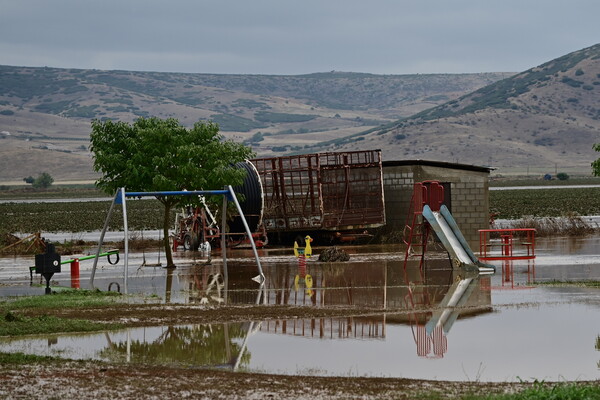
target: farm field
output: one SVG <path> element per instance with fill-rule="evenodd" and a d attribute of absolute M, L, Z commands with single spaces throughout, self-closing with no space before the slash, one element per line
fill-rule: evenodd
<path fill-rule="evenodd" d="M 508 190 L 490 191 L 490 213 L 498 213 L 498 218 L 507 219 L 516 219 L 528 216 L 539 217 L 559 217 L 573 215 L 585 216 L 592 215 L 600 215 L 600 187 L 596 188 L 574 188 L 523 190 Z"/>
<path fill-rule="evenodd" d="M 111 201 L 86 201 L 42 203 L 22 203 L 0 196 L 0 215 L 4 215 L 0 222 L 0 232 L 10 233 L 57 232 L 87 232 L 100 230 L 104 223 Z M 600 215 L 600 188 L 589 188 L 540 189 L 532 190 L 508 190 L 490 191 L 490 213 L 495 213 L 499 219 L 517 219 L 525 217 L 541 218 L 546 217 L 583 216 Z M 132 230 L 152 230 L 161 228 L 163 210 L 162 205 L 157 201 L 149 200 L 128 201 L 128 221 Z M 117 208 L 113 214 L 110 229 L 122 229 L 122 217 L 121 210 Z M 85 193 L 96 196 L 102 196 L 101 192 L 92 190 Z M 73 196 L 73 192 L 63 192 L 65 197 Z"/>

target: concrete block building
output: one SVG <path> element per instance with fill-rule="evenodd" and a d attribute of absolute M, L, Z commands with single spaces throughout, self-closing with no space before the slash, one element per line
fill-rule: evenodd
<path fill-rule="evenodd" d="M 402 160 L 400 161 L 383 161 L 383 179 L 386 217 L 386 225 L 384 229 L 388 232 L 402 230 L 406 224 L 414 183 L 430 180 L 440 181 L 444 187 L 444 204 L 448 207 L 462 232 L 472 249 L 477 251 L 479 243 L 479 235 L 478 230 L 489 228 L 489 175 L 492 169 L 487 167 L 434 161 L 418 160 Z"/>

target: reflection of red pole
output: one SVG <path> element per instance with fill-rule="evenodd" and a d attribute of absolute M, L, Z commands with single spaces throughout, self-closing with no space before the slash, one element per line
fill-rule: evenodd
<path fill-rule="evenodd" d="M 79 289 L 80 287 L 80 272 L 79 270 L 80 266 L 79 259 L 74 259 L 72 263 L 71 264 L 71 287 L 74 288 Z"/>
<path fill-rule="evenodd" d="M 299 274 L 301 278 L 304 278 L 306 275 L 306 260 L 305 256 L 302 251 L 302 253 L 299 254 L 298 258 Z"/>

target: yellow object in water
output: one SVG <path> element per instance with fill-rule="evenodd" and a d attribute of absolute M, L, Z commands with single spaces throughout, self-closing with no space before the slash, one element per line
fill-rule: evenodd
<path fill-rule="evenodd" d="M 305 277 L 305 284 L 308 289 L 311 289 L 313 285 L 313 280 L 311 275 L 309 274 L 308 273 Z"/>
<path fill-rule="evenodd" d="M 306 245 L 304 253 L 306 257 L 310 257 L 312 256 L 312 252 L 311 243 L 313 239 L 308 235 L 305 238 Z"/>
<path fill-rule="evenodd" d="M 306 244 L 304 249 L 301 249 L 296 241 L 294 243 L 294 255 L 297 257 L 302 254 L 307 258 L 312 256 L 312 248 L 310 244 L 313 240 L 308 234 L 305 238 L 305 242 Z"/>
<path fill-rule="evenodd" d="M 312 289 L 313 284 L 313 280 L 311 275 L 307 274 L 305 278 L 306 293 L 308 296 L 312 296 L 314 292 Z"/>

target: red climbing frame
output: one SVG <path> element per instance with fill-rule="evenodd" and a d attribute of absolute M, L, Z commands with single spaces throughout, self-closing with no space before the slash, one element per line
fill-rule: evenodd
<path fill-rule="evenodd" d="M 535 234 L 536 230 L 532 228 L 520 228 L 516 229 L 483 229 L 479 230 L 480 239 L 479 244 L 480 260 L 518 260 L 535 259 Z"/>
<path fill-rule="evenodd" d="M 430 229 L 428 224 L 424 223 L 422 215 L 423 208 L 427 203 L 432 211 L 439 211 L 444 201 L 444 189 L 439 181 L 424 181 L 413 184 L 413 192 L 404 230 L 403 240 L 406 246 L 404 269 L 406 270 L 408 260 L 414 247 L 421 247 L 421 255 L 420 267 L 422 268 Z"/>

